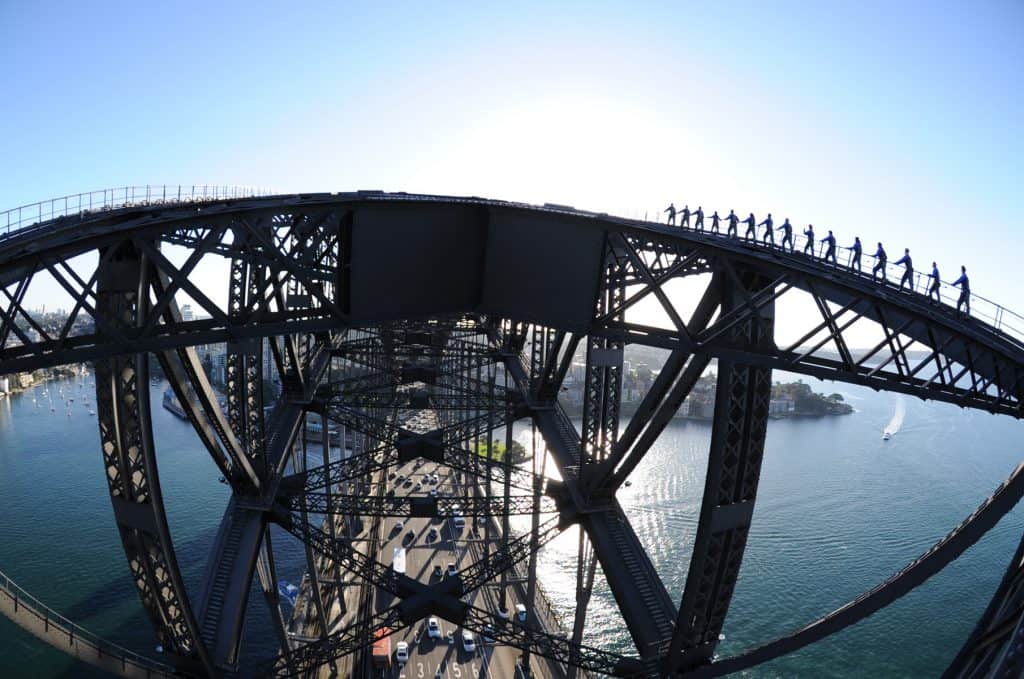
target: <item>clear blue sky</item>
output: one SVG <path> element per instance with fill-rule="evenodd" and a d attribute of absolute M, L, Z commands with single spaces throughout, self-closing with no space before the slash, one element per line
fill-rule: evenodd
<path fill-rule="evenodd" d="M 261 3 L 94 3 L 0 2 L 0 83 L 5 101 L 0 116 L 0 209 L 77 191 L 127 184 L 168 183 L 258 184 L 289 191 L 376 188 L 555 202 L 597 210 L 651 209 L 673 201 L 727 211 L 766 213 L 835 230 L 843 245 L 857 233 L 869 244 L 881 238 L 891 254 L 911 245 L 920 267 L 935 257 L 949 280 L 960 263 L 969 265 L 975 290 L 1022 311 L 1015 279 L 1024 242 L 1021 220 L 1024 179 L 1024 3 L 1014 0 L 968 2 L 568 3 L 435 4 Z"/>

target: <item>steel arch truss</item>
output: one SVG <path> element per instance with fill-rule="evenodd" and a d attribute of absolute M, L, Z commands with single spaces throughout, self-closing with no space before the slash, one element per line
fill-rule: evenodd
<path fill-rule="evenodd" d="M 572 667 L 612 675 L 713 675 L 752 666 L 855 623 L 921 583 L 978 539 L 1024 492 L 1020 469 L 959 527 L 892 579 L 795 633 L 732 658 L 712 661 L 740 567 L 756 499 L 773 368 L 892 391 L 1020 418 L 1024 415 L 1024 347 L 1018 339 L 925 299 L 816 260 L 734 239 L 552 207 L 536 208 L 482 200 L 379 194 L 314 194 L 185 206 L 133 207 L 69 219 L 0 239 L 0 373 L 94 360 L 103 457 L 117 523 L 137 588 L 162 644 L 178 658 L 181 670 L 212 674 L 235 669 L 250 583 L 258 575 L 282 647 L 274 671 L 298 673 L 364 648 L 384 626 L 393 631 L 434 613 L 481 632 L 490 613 L 468 606 L 460 597 L 498 579 L 503 598 L 509 572 L 529 562 L 527 579 L 536 587 L 536 552 L 567 526 L 578 523 L 577 604 L 570 637 L 518 624 L 496 631 L 499 641 Z M 705 491 L 682 599 L 674 603 L 615 496 L 714 360 L 717 386 Z M 384 478 L 393 467 L 419 457 L 447 465 L 467 480 L 466 496 L 456 499 L 471 514 L 501 520 L 500 539 L 453 579 L 431 586 L 400 576 L 337 531 L 340 524 L 385 516 L 437 516 L 457 498 L 386 498 Z M 193 427 L 233 492 L 194 605 L 182 584 L 164 515 L 149 414 L 148 358 L 156 354 Z M 963 677 L 1018 663 L 1020 558 L 1018 553 L 979 626 L 950 670 Z M 318 639 L 301 645 L 288 638 L 276 593 L 270 524 L 278 524 L 304 543 L 321 628 Z M 352 626 L 328 635 L 323 596 L 342 596 L 341 585 L 317 582 L 316 555 L 401 601 L 377 616 L 363 610 Z M 610 654 L 584 644 L 587 609 L 599 565 L 636 647 L 630 656 Z M 620 432 L 624 356 L 629 344 L 663 347 L 671 352 L 651 388 Z M 542 436 L 563 482 L 548 485 L 533 455 L 533 472 L 495 453 L 494 431 L 504 429 L 509 452 L 511 424 L 527 417 Z M 222 409 L 193 347 L 225 341 L 226 403 Z M 585 402 L 579 431 L 558 400 L 581 346 Z M 72 300 L 67 313 L 43 315 L 28 308 L 33 286 L 47 279 Z M 795 341 L 779 344 L 774 321 L 796 299 L 813 311 L 794 318 Z M 211 260 L 228 272 L 224 296 L 200 286 L 192 278 Z M 410 240 L 395 277 L 380 228 Z M 670 293 L 677 281 L 702 288 L 692 309 Z M 508 515 L 532 513 L 531 532 L 512 536 Z M 653 305 L 663 320 L 647 326 L 634 320 L 640 304 Z M 352 455 L 331 458 L 331 433 L 352 441 Z M 873 346 L 856 348 L 855 330 L 868 326 L 877 338 Z M 281 386 L 274 404 L 264 403 L 264 385 L 272 378 Z M 323 464 L 306 466 L 309 444 L 322 447 Z M 197 314 L 187 320 L 178 308 L 186 300 Z M 309 435 L 313 414 L 320 416 L 319 434 Z"/>

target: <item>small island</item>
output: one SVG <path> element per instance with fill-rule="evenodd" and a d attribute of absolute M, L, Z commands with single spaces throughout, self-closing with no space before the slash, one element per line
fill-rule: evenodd
<path fill-rule="evenodd" d="M 854 410 L 839 393 L 826 394 L 813 391 L 810 385 L 800 380 L 788 383 L 778 382 L 772 385 L 768 416 L 773 419 L 796 418 L 815 418 L 850 414 Z M 692 420 L 709 421 L 713 419 L 717 376 L 710 372 L 699 379 L 688 396 L 673 417 Z M 624 417 L 634 413 L 651 387 L 656 374 L 643 364 L 625 371 L 620 412 Z M 582 373 L 579 379 L 568 382 L 559 398 L 570 415 L 578 416 L 582 414 L 583 404 Z"/>
<path fill-rule="evenodd" d="M 769 408 L 769 417 L 773 419 L 833 416 L 853 413 L 853 408 L 845 402 L 841 394 L 835 393 L 828 395 L 814 392 L 809 385 L 799 380 L 791 383 L 776 382 L 772 387 Z M 713 419 L 716 387 L 716 375 L 708 374 L 701 377 L 675 416 L 693 420 L 709 420 Z M 638 399 L 623 402 L 623 412 L 632 412 L 640 404 Z"/>
<path fill-rule="evenodd" d="M 822 393 L 815 393 L 809 385 L 799 381 L 788 383 L 777 382 L 772 386 L 771 405 L 779 404 L 778 412 L 770 406 L 770 417 L 816 417 L 851 414 L 854 408 L 846 403 L 842 395 L 838 393 L 833 393 L 827 396 Z"/>

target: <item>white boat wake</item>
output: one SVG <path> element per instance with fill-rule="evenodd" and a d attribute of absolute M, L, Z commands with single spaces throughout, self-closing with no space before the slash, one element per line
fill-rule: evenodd
<path fill-rule="evenodd" d="M 892 418 L 883 431 L 883 439 L 887 440 L 900 431 L 903 424 L 905 416 L 905 402 L 902 396 L 898 396 L 896 402 L 895 410 Z"/>

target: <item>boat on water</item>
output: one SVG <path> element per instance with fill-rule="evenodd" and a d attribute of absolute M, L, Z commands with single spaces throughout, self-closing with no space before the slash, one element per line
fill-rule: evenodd
<path fill-rule="evenodd" d="M 181 419 L 187 419 L 187 416 L 175 394 L 173 392 L 169 387 L 164 391 L 162 403 L 164 408 Z"/>
<path fill-rule="evenodd" d="M 887 441 L 891 439 L 892 435 L 889 431 L 885 431 L 883 434 L 882 439 L 883 441 Z"/>

